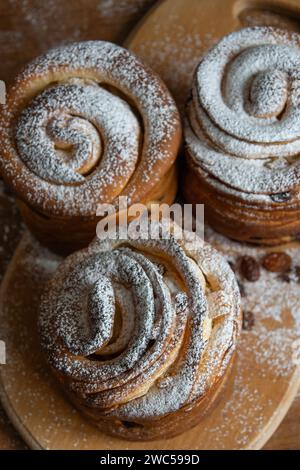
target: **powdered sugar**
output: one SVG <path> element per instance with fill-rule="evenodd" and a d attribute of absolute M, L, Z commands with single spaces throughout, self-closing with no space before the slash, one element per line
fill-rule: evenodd
<path fill-rule="evenodd" d="M 174 141 L 179 143 L 179 119 L 175 104 L 162 82 L 133 55 L 126 50 L 112 44 L 98 41 L 88 41 L 54 49 L 32 62 L 18 77 L 8 96 L 8 103 L 2 114 L 1 133 L 6 152 L 0 162 L 4 175 L 21 198 L 43 212 L 49 210 L 56 215 L 95 215 L 97 203 L 111 201 L 123 192 L 134 200 L 138 191 L 139 199 L 143 199 L 143 191 L 147 192 L 156 184 L 175 161 Z M 71 135 L 68 125 L 64 131 L 66 140 L 55 149 L 56 138 L 52 142 L 44 127 L 50 119 L 61 117 L 74 117 L 76 123 L 80 117 L 87 120 L 87 128 L 73 126 Z M 88 175 L 84 178 L 67 168 L 67 162 L 61 162 L 62 152 L 77 145 L 75 160 L 81 152 L 89 158 L 92 145 L 96 155 L 92 155 L 92 168 L 88 167 Z M 95 137 L 90 143 L 91 125 L 99 133 L 98 141 L 104 144 L 101 152 L 100 146 L 95 144 Z M 119 93 L 128 98 L 135 108 L 130 108 L 123 98 L 117 97 Z M 13 125 L 21 110 L 22 114 L 16 130 Z M 134 113 L 141 117 L 141 125 L 137 123 Z M 103 90 L 102 85 L 112 87 L 112 91 Z M 14 137 L 16 131 L 18 147 L 15 146 Z M 39 145 L 35 144 L 38 137 Z"/>
<path fill-rule="evenodd" d="M 285 282 L 277 273 L 271 273 L 262 268 L 258 282 L 248 282 L 243 277 L 239 279 L 243 286 L 242 306 L 243 310 L 249 310 L 253 313 L 256 320 L 255 327 L 251 333 L 255 335 L 255 339 L 258 349 L 264 343 L 264 350 L 259 351 L 256 358 L 257 364 L 264 364 L 267 360 L 275 375 L 282 376 L 288 375 L 294 367 L 292 360 L 292 342 L 295 338 L 300 337 L 299 283 L 297 278 Z M 206 232 L 206 239 L 225 255 L 228 261 L 235 262 L 239 256 L 249 255 L 254 257 L 259 263 L 266 252 L 265 248 L 258 248 L 232 241 L 208 228 Z M 295 265 L 300 265 L 300 253 L 298 243 L 275 248 L 275 251 L 282 250 L 291 256 Z M 266 341 L 270 346 L 271 350 L 267 350 L 265 345 Z M 285 336 L 287 344 L 284 346 L 283 336 Z M 283 359 L 290 354 L 290 360 Z M 280 344 L 286 349 L 280 350 Z M 240 277 L 238 271 L 236 275 Z M 240 349 L 243 350 L 243 344 Z"/>
<path fill-rule="evenodd" d="M 170 440 L 172 448 L 203 449 L 243 448 L 251 446 L 253 437 L 264 434 L 270 418 L 274 420 L 274 410 L 280 405 L 280 414 L 282 409 L 281 402 L 286 389 L 282 382 L 289 382 L 295 368 L 292 361 L 292 342 L 300 337 L 299 316 L 299 285 L 295 283 L 285 283 L 273 274 L 263 270 L 261 280 L 255 283 L 243 282 L 246 295 L 242 300 L 244 309 L 255 311 L 255 323 L 252 331 L 243 331 L 239 341 L 234 371 L 230 379 L 230 384 L 220 404 L 213 413 L 213 419 L 207 418 L 196 429 L 186 433 L 183 440 Z M 16 289 L 20 296 L 11 296 L 2 308 L 1 333 L 10 350 L 9 362 L 1 373 L 15 411 L 21 414 L 24 425 L 43 447 L 52 448 L 106 449 L 119 448 L 139 448 L 140 444 L 116 441 L 105 436 L 78 416 L 78 412 L 66 402 L 65 396 L 57 390 L 41 356 L 34 330 L 40 293 L 46 280 L 51 276 L 58 262 L 54 255 L 42 249 L 38 243 L 27 235 L 23 241 L 17 270 L 11 281 L 8 295 Z M 239 255 L 248 254 L 258 259 L 265 254 L 265 249 L 244 245 L 231 241 L 209 229 L 205 237 L 230 260 L 234 262 Z M 300 265 L 299 247 L 284 247 L 292 257 L 295 263 Z M 163 441 L 143 443 L 144 448 L 155 449 L 162 449 Z M 281 310 L 291 308 L 292 321 L 282 321 Z M 159 387 L 167 386 L 170 380 L 166 377 L 156 382 Z M 62 435 L 70 437 L 64 440 L 60 439 Z M 28 288 L 33 296 L 28 297 Z M 283 294 L 284 305 L 280 302 Z"/>
<path fill-rule="evenodd" d="M 43 180 L 59 184 L 84 183 L 85 179 L 89 173 L 97 172 L 97 177 L 92 175 L 94 190 L 98 187 L 98 198 L 102 199 L 108 187 L 115 185 L 117 187 L 126 185 L 134 170 L 138 159 L 140 132 L 137 119 L 127 104 L 117 97 L 95 85 L 80 83 L 65 84 L 48 89 L 37 97 L 27 109 L 22 114 L 17 126 L 16 139 L 19 156 L 31 171 Z M 105 143 L 102 150 L 100 134 Z"/>
<path fill-rule="evenodd" d="M 172 11 L 168 11 L 168 20 L 172 27 L 169 32 L 164 23 L 155 22 L 149 39 L 145 36 L 142 41 L 133 41 L 133 50 L 141 57 L 160 75 L 176 98 L 176 102 L 183 114 L 186 102 L 190 94 L 191 79 L 198 64 L 204 52 L 215 44 L 217 35 L 213 28 L 210 24 L 210 32 L 205 34 L 204 33 L 198 34 L 198 17 L 189 17 L 190 28 L 182 25 L 180 16 Z"/>
<path fill-rule="evenodd" d="M 233 188 L 244 193 L 268 194 L 293 190 L 298 183 L 299 177 L 299 165 L 298 156 L 300 148 L 299 119 L 299 72 L 300 59 L 298 35 L 268 28 L 249 28 L 229 35 L 210 51 L 200 64 L 195 77 L 193 92 L 193 100 L 190 106 L 190 121 L 186 128 L 186 139 L 191 156 L 204 170 L 227 186 L 227 191 Z M 265 166 L 270 157 L 277 158 L 285 163 L 279 166 Z"/>
<path fill-rule="evenodd" d="M 185 246 L 172 237 L 168 240 L 138 240 L 97 242 L 88 249 L 68 258 L 60 268 L 48 287 L 41 306 L 40 326 L 43 346 L 54 369 L 62 375 L 69 389 L 88 406 L 102 410 L 103 414 L 126 419 L 145 419 L 170 413 L 203 396 L 224 373 L 233 351 L 239 320 L 239 293 L 233 275 L 220 256 L 207 246 L 196 252 L 188 253 Z M 117 285 L 129 287 L 134 300 L 127 315 L 135 320 L 132 335 L 122 352 L 108 362 L 100 359 L 101 350 L 111 336 L 115 304 L 113 291 Z M 210 296 L 214 296 L 214 313 L 209 313 Z M 98 353 L 98 360 L 78 356 Z M 174 361 L 178 362 L 180 356 L 180 367 L 174 369 Z M 165 266 L 164 275 L 156 264 Z M 185 330 L 185 348 L 181 350 Z M 89 332 L 91 327 L 93 332 L 92 343 Z M 218 324 L 214 325 L 214 319 L 219 316 Z M 161 379 L 164 384 L 163 388 L 158 385 Z"/>

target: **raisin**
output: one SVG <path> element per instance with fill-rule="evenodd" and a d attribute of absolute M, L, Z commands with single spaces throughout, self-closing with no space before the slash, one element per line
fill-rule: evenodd
<path fill-rule="evenodd" d="M 253 257 L 249 256 L 242 256 L 239 260 L 240 272 L 243 277 L 247 280 L 251 282 L 254 282 L 258 280 L 260 276 L 260 266 L 258 262 Z"/>
<path fill-rule="evenodd" d="M 282 273 L 289 270 L 291 267 L 291 257 L 287 254 L 283 252 L 273 252 L 264 256 L 262 260 L 262 264 L 265 269 L 270 272 L 273 272 Z"/>

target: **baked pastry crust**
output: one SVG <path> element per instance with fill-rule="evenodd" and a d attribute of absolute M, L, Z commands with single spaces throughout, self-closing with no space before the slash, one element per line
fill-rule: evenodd
<path fill-rule="evenodd" d="M 19 74 L 8 93 L 7 102 L 2 111 L 0 121 L 0 136 L 2 147 L 0 162 L 0 172 L 19 199 L 22 214 L 31 231 L 46 245 L 60 252 L 68 252 L 87 245 L 95 236 L 97 204 L 110 203 L 118 207 L 118 196 L 127 196 L 129 205 L 137 202 L 145 204 L 158 201 L 172 203 L 177 187 L 175 163 L 181 137 L 180 119 L 173 99 L 160 78 L 130 52 L 116 45 L 100 41 L 88 41 L 56 48 L 33 61 Z"/>
<path fill-rule="evenodd" d="M 183 239 L 178 239 L 178 226 L 160 225 L 161 235 L 158 239 L 144 239 L 143 230 L 137 238 L 96 241 L 87 248 L 68 257 L 62 264 L 47 287 L 42 299 L 39 318 L 39 326 L 42 347 L 54 373 L 73 403 L 103 431 L 113 435 L 132 440 L 148 440 L 172 437 L 197 424 L 215 404 L 222 391 L 230 370 L 240 327 L 240 294 L 234 274 L 222 256 L 211 247 L 185 231 Z"/>
<path fill-rule="evenodd" d="M 200 63 L 195 73 L 191 100 L 188 104 L 185 129 L 186 151 L 186 171 L 183 177 L 183 189 L 186 200 L 193 203 L 204 203 L 208 221 L 217 230 L 234 239 L 262 244 L 275 244 L 299 237 L 300 233 L 300 142 L 299 121 L 300 117 L 299 96 L 300 38 L 298 34 L 268 27 L 254 27 L 235 32 L 222 39 Z"/>

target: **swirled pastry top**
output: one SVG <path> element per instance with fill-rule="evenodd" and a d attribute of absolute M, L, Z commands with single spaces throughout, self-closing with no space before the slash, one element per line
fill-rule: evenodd
<path fill-rule="evenodd" d="M 180 140 L 180 123 L 175 103 L 162 81 L 133 54 L 114 44 L 97 41 L 90 41 L 68 45 L 51 50 L 28 65 L 16 79 L 8 94 L 7 102 L 1 114 L 0 129 L 2 148 L 0 162 L 2 173 L 19 196 L 34 207 L 59 216 L 87 216 L 96 212 L 96 204 L 103 202 L 112 202 L 120 194 L 128 196 L 129 201 L 142 200 L 174 163 Z"/>
<path fill-rule="evenodd" d="M 189 152 L 195 163 L 212 176 L 234 190 L 263 195 L 290 191 L 299 187 L 300 165 L 300 38 L 298 34 L 265 27 L 255 27 L 235 32 L 222 39 L 204 58 L 200 63 L 195 74 L 191 101 L 188 107 L 188 121 L 186 125 L 186 139 Z"/>
<path fill-rule="evenodd" d="M 222 256 L 208 246 L 194 241 L 190 246 L 188 234 L 179 240 L 174 224 L 171 235 L 165 226 L 160 239 L 144 240 L 142 230 L 138 239 L 97 241 L 88 248 L 71 256 L 61 265 L 44 294 L 40 312 L 40 328 L 43 347 L 52 366 L 67 387 L 89 406 L 98 408 L 113 416 L 138 418 L 160 416 L 191 404 L 193 400 L 205 394 L 224 374 L 234 351 L 240 324 L 240 297 L 234 274 Z"/>

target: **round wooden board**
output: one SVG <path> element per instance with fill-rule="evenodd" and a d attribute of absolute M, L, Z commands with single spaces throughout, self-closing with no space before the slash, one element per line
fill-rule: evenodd
<path fill-rule="evenodd" d="M 27 232 L 20 243 L 3 281 L 0 297 L 0 311 L 1 339 L 7 343 L 7 364 L 1 366 L 0 377 L 2 402 L 10 418 L 28 445 L 35 449 L 220 449 L 257 449 L 262 447 L 277 427 L 291 404 L 300 383 L 300 368 L 293 365 L 293 342 L 300 337 L 300 301 L 297 297 L 299 286 L 296 282 L 286 283 L 273 274 L 262 271 L 260 280 L 255 283 L 243 282 L 246 295 L 243 299 L 244 309 L 251 309 L 255 316 L 255 327 L 250 331 L 243 331 L 240 342 L 233 372 L 221 401 L 211 414 L 195 428 L 175 438 L 152 442 L 134 443 L 112 438 L 101 433 L 72 407 L 52 377 L 40 351 L 36 324 L 40 294 L 45 283 L 55 269 L 60 259 L 42 248 Z M 237 243 L 231 242 L 209 230 L 206 237 L 231 260 L 245 252 L 245 247 Z M 287 248 L 293 259 L 300 263 L 300 252 L 298 244 Z M 265 250 L 257 248 L 247 248 L 246 252 L 260 259 Z"/>

